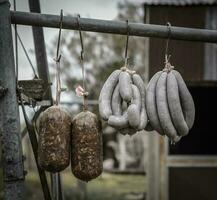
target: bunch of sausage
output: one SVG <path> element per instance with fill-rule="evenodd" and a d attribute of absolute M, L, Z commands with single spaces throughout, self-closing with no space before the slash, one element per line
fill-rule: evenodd
<path fill-rule="evenodd" d="M 153 76 L 148 85 L 146 91 L 146 107 L 149 120 L 151 125 L 156 131 L 162 135 L 166 135 L 170 138 L 173 143 L 175 143 L 179 141 L 181 137 L 187 135 L 189 131 L 192 127 L 194 122 L 195 114 L 195 108 L 193 100 L 191 95 L 182 77 L 178 71 L 174 70 L 165 69 L 162 71 L 158 72 Z"/>
<path fill-rule="evenodd" d="M 115 70 L 107 79 L 101 91 L 99 99 L 99 111 L 103 120 L 107 121 L 108 125 L 113 127 L 123 134 L 127 134 L 131 135 L 142 130 L 155 130 L 162 135 L 167 135 L 172 142 L 175 143 L 179 141 L 181 137 L 187 135 L 193 125 L 195 116 L 195 106 L 191 95 L 182 77 L 178 71 L 171 69 L 165 68 L 154 75 L 150 81 L 146 89 L 145 88 L 144 83 L 141 77 L 133 71 L 124 68 L 120 70 Z"/>
<path fill-rule="evenodd" d="M 122 70 L 117 70 L 113 71 L 106 81 L 100 93 L 99 100 L 99 111 L 102 119 L 106 120 L 108 124 L 118 130 L 122 134 L 130 134 L 130 135 L 134 134 L 138 131 L 143 130 L 146 126 L 148 121 L 147 114 L 145 107 L 145 94 L 144 83 L 141 77 L 133 71 L 131 71 L 125 68 L 120 69 Z"/>

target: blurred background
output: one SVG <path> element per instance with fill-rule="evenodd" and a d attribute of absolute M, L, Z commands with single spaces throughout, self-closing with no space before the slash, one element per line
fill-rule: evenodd
<path fill-rule="evenodd" d="M 176 145 L 170 145 L 166 138 L 160 136 L 155 132 L 140 132 L 131 137 L 119 134 L 114 129 L 103 124 L 103 135 L 104 173 L 98 178 L 88 183 L 82 182 L 73 177 L 69 167 L 61 173 L 65 200 L 111 200 L 142 200 L 146 199 L 153 200 L 182 199 L 217 200 L 216 188 L 217 182 L 217 147 L 216 142 L 217 136 L 217 108 L 216 104 L 217 96 L 217 44 L 206 44 L 198 42 L 170 41 L 169 46 L 169 52 L 172 56 L 171 62 L 184 78 L 194 99 L 196 108 L 196 117 L 195 124 L 189 135 L 185 137 Z M 50 0 L 44 1 L 40 0 L 42 13 L 59 15 L 61 8 L 65 15 L 77 16 L 78 13 L 83 17 L 110 20 L 119 20 L 133 22 L 165 25 L 168 21 L 174 26 L 179 26 L 197 28 L 217 29 L 217 1 L 213 0 L 142 0 L 132 1 L 114 0 L 106 1 L 94 0 L 86 1 L 64 0 L 66 1 Z M 84 48 L 84 64 L 86 72 L 87 89 L 90 93 L 89 98 L 90 102 L 89 109 L 98 115 L 97 99 L 103 84 L 110 73 L 124 64 L 124 55 L 126 36 L 106 34 L 83 32 Z M 80 62 L 80 41 L 78 31 L 63 30 L 61 40 L 60 52 L 62 56 L 61 63 L 61 78 L 62 84 L 69 89 L 61 95 L 61 105 L 67 108 L 73 117 L 82 110 L 81 99 L 75 95 L 75 87 L 82 84 L 82 74 Z M 164 67 L 164 59 L 166 40 L 134 37 L 129 38 L 129 47 L 130 67 L 141 75 L 145 83 L 158 71 Z M 37 172 L 30 142 L 27 134 L 23 134 L 23 150 L 26 157 L 25 168 L 28 173 L 26 177 L 26 199 L 43 199 L 41 187 Z M 51 82 L 55 83 L 55 63 L 54 59 L 56 52 L 58 29 L 44 28 L 44 35 Z M 32 31 L 31 27 L 18 25 L 18 32 L 22 40 L 35 69 L 37 69 Z M 19 66 L 19 80 L 33 79 L 34 74 L 19 42 L 18 50 Z M 29 12 L 29 0 L 18 0 L 17 5 L 17 11 Z M 33 116 L 36 109 L 28 108 L 28 115 Z M 20 111 L 21 123 L 22 132 L 25 126 L 22 114 Z M 55 94 L 55 84 L 53 84 L 51 93 Z M 11 10 L 13 10 L 13 1 L 11 1 Z"/>

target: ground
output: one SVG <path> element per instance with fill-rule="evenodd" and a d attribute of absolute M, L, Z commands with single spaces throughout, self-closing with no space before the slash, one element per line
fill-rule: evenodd
<path fill-rule="evenodd" d="M 91 181 L 87 184 L 87 197 L 84 199 L 91 200 L 143 200 L 145 195 L 146 189 L 146 177 L 141 175 L 115 175 L 107 173 L 102 173 L 104 174 L 95 180 Z M 78 187 L 77 186 L 77 182 L 73 175 L 68 171 L 63 174 L 62 178 L 64 187 L 64 191 L 66 198 L 65 200 L 80 200 Z M 36 200 L 43 199 L 42 193 L 37 173 L 29 173 L 26 178 L 26 187 L 27 185 L 26 199 Z"/>

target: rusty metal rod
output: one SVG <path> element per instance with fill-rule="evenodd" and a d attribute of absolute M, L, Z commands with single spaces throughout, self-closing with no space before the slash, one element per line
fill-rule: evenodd
<path fill-rule="evenodd" d="M 40 26 L 42 27 L 59 28 L 59 15 L 42 14 L 25 12 L 11 11 L 11 19 L 12 23 L 23 25 Z M 212 30 L 191 28 L 179 27 L 172 26 L 170 30 L 170 39 L 192 41 L 196 41 L 212 43 L 217 43 L 217 30 Z M 85 18 L 81 18 L 80 23 L 81 29 L 84 31 L 96 32 L 105 33 L 125 35 L 127 34 L 126 22 L 106 20 L 93 19 Z M 129 33 L 131 36 L 148 37 L 164 38 L 168 38 L 168 26 L 157 25 L 138 23 L 129 23 Z M 65 29 L 78 30 L 78 26 L 76 17 L 68 16 L 63 16 L 63 28 Z"/>

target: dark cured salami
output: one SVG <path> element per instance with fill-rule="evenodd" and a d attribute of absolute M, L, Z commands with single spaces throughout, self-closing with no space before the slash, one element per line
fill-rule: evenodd
<path fill-rule="evenodd" d="M 73 174 L 79 179 L 85 181 L 89 181 L 99 176 L 102 172 L 103 165 L 102 164 L 102 137 L 101 133 L 102 133 L 101 123 L 98 119 L 96 115 L 88 111 L 83 111 L 74 117 L 72 124 L 71 151 L 71 165 Z"/>
<path fill-rule="evenodd" d="M 58 106 L 52 106 L 46 110 L 42 113 L 39 119 L 39 130 L 38 153 L 38 160 L 39 164 L 44 170 L 55 173 L 60 171 L 64 169 L 69 165 L 70 161 L 70 150 L 69 146 L 70 142 L 71 124 L 71 119 L 67 112 L 62 109 Z"/>

